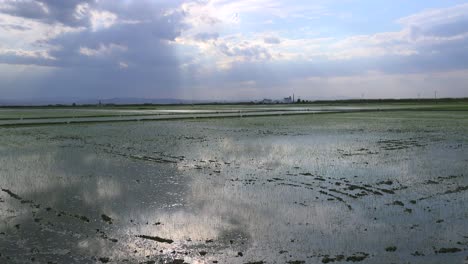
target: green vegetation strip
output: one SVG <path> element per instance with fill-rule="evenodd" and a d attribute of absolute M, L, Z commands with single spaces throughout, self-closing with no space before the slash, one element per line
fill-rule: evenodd
<path fill-rule="evenodd" d="M 219 111 L 213 110 L 206 110 L 206 112 L 162 112 L 139 114 L 128 113 L 124 114 L 116 114 L 94 115 L 85 115 L 87 114 L 80 115 L 78 112 L 77 115 L 48 116 L 22 117 L 0 117 L 0 121 L 14 121 L 29 120 L 52 119 L 58 119 L 93 118 L 101 118 L 124 117 L 134 117 L 157 116 L 165 116 L 186 114 L 199 115 L 218 114 L 241 113 L 264 112 L 275 112 L 282 111 L 286 112 L 299 111 L 294 109 L 238 109 L 240 110 L 220 110 Z M 154 110 L 157 111 L 165 111 L 163 110 Z M 167 110 L 170 111 L 177 111 L 175 110 Z M 307 111 L 306 109 L 300 111 Z"/>
<path fill-rule="evenodd" d="M 91 118 L 89 117 L 83 117 L 70 120 L 46 122 L 16 123 L 10 123 L 0 124 L 0 128 L 24 127 L 31 126 L 67 125 L 74 124 L 93 124 L 108 123 L 131 122 L 161 121 L 180 120 L 212 119 L 213 118 L 239 118 L 256 117 L 279 116 L 307 115 L 320 114 L 356 113 L 365 112 L 395 112 L 408 111 L 415 112 L 438 111 L 468 111 L 468 110 L 459 110 L 431 108 L 399 108 L 397 109 L 366 109 L 344 110 L 307 111 L 272 111 L 268 112 L 264 111 L 260 112 L 246 112 L 224 113 L 219 114 L 211 113 L 202 115 L 186 114 L 180 114 L 180 116 L 166 116 L 162 115 L 157 118 L 146 118 L 140 119 L 136 118 L 126 119 L 113 119 L 107 120 L 103 119 L 95 120 L 78 120 L 80 119 Z"/>

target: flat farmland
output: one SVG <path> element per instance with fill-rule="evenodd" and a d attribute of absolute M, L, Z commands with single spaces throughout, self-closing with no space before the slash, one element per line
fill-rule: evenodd
<path fill-rule="evenodd" d="M 0 263 L 93 263 L 98 262 L 121 263 L 335 263 L 357 262 L 368 263 L 464 263 L 468 253 L 468 115 L 465 105 L 372 105 L 363 107 L 349 106 L 306 106 L 298 108 L 205 106 L 151 109 L 80 109 L 0 110 L 0 116 L 7 125 L 0 127 Z M 111 116 L 136 115 L 183 116 L 188 118 L 138 122 L 97 122 Z M 100 119 L 92 123 L 49 125 L 46 120 L 93 117 Z M 248 112 L 266 115 L 249 117 Z M 28 122 L 40 119 L 40 125 Z M 209 118 L 192 118 L 209 114 Z M 239 118 L 239 110 L 247 115 Z M 25 123 L 10 123 L 22 119 Z"/>

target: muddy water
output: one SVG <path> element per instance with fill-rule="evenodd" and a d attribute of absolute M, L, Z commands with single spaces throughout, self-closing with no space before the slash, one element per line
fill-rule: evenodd
<path fill-rule="evenodd" d="M 151 123 L 105 124 L 0 129 L 0 263 L 217 263 L 341 263 L 351 262 L 374 263 L 463 263 L 468 255 L 468 176 L 468 119 L 461 113 L 435 113 L 430 117 L 418 113 L 365 113 L 191 121 L 164 121 Z"/>

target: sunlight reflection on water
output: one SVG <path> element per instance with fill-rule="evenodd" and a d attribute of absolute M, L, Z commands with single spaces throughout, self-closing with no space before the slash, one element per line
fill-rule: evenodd
<path fill-rule="evenodd" d="M 65 127 L 45 127 L 2 130 L 1 167 L 0 186 L 3 190 L 1 194 L 0 253 L 20 262 L 29 257 L 20 252 L 41 252 L 33 255 L 42 260 L 75 263 L 93 262 L 93 258 L 108 257 L 120 263 L 127 259 L 136 262 L 157 259 L 184 259 L 191 264 L 215 260 L 236 263 L 261 260 L 271 263 L 301 260 L 317 263 L 326 255 L 360 256 L 365 253 L 365 259 L 373 261 L 384 257 L 392 261 L 410 260 L 414 263 L 458 260 L 463 254 L 435 254 L 433 248 L 462 247 L 455 242 L 467 243 L 459 231 L 466 229 L 467 196 L 456 188 L 468 186 L 466 177 L 468 149 L 460 143 L 467 141 L 465 127 L 448 120 L 444 132 L 434 129 L 424 133 L 398 121 L 341 120 L 337 123 L 324 117 L 291 117 L 290 119 L 266 118 L 230 121 L 176 122 Z M 174 242 L 161 242 L 141 237 L 141 235 L 169 240 Z M 398 253 L 390 253 L 384 249 L 393 245 L 398 247 Z M 415 251 L 423 252 L 425 256 L 412 256 Z M 417 127 L 427 126 L 430 122 L 421 122 Z M 405 132 L 393 132 L 395 128 L 405 129 Z"/>

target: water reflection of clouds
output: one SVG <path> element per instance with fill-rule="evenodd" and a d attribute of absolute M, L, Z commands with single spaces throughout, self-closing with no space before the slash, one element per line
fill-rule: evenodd
<path fill-rule="evenodd" d="M 36 192 L 45 192 L 53 185 L 61 185 L 64 187 L 76 183 L 79 179 L 72 177 L 67 177 L 61 173 L 57 172 L 55 165 L 57 158 L 57 154 L 54 150 L 46 152 L 38 153 L 30 149 L 29 151 L 24 149 L 18 152 L 11 152 L 8 154 L 3 155 L 0 161 L 2 165 L 2 177 L 0 177 L 0 185 L 4 188 L 14 188 L 18 194 Z"/>
<path fill-rule="evenodd" d="M 337 201 L 329 201 L 319 193 L 319 185 L 311 182 L 313 189 L 269 183 L 267 179 L 278 177 L 289 180 L 306 181 L 312 178 L 303 177 L 298 173 L 318 171 L 335 179 L 343 177 L 355 181 L 353 175 L 360 175 L 359 181 L 375 182 L 390 176 L 400 177 L 420 170 L 433 155 L 422 153 L 414 158 L 414 162 L 406 162 L 412 152 L 401 152 L 402 155 L 390 160 L 383 155 L 372 155 L 364 158 L 374 163 L 370 169 L 361 163 L 364 159 L 362 155 L 341 157 L 337 149 L 341 148 L 350 153 L 362 147 L 373 148 L 372 142 L 363 140 L 365 135 L 344 136 L 338 141 L 335 134 L 318 133 L 302 136 L 278 135 L 260 136 L 249 130 L 239 133 L 224 132 L 225 137 L 208 137 L 207 142 L 195 142 L 181 139 L 178 146 L 170 146 L 174 131 L 161 129 L 165 126 L 180 128 L 175 123 L 132 126 L 132 131 L 119 132 L 122 127 L 106 126 L 106 133 L 114 134 L 112 138 L 98 135 L 96 141 L 115 141 L 111 147 L 121 152 L 125 151 L 127 139 L 118 135 L 123 134 L 139 142 L 138 149 L 123 153 L 151 153 L 156 150 L 185 158 L 177 163 L 153 163 L 131 160 L 126 157 L 108 154 L 93 146 L 69 145 L 53 148 L 39 148 L 44 142 L 37 141 L 29 154 L 21 150 L 0 158 L 0 162 L 9 166 L 2 168 L 1 186 L 9 188 L 26 197 L 37 197 L 43 205 L 85 215 L 91 218 L 91 223 L 83 223 L 76 219 L 56 220 L 62 222 L 55 227 L 48 227 L 51 233 L 47 239 L 57 239 L 56 245 L 78 248 L 74 255 L 102 255 L 122 259 L 130 255 L 143 262 L 147 255 L 157 255 L 161 249 L 169 255 L 172 250 L 180 251 L 189 250 L 196 253 L 200 250 L 215 251 L 220 261 L 224 257 L 230 260 L 241 250 L 248 259 L 274 261 L 279 251 L 286 250 L 292 255 L 305 258 L 313 250 L 322 253 L 349 253 L 366 250 L 376 252 L 383 249 L 375 247 L 404 238 L 418 246 L 429 247 L 425 239 L 430 239 L 430 234 L 422 234 L 420 239 L 414 239 L 412 233 L 402 231 L 401 227 L 417 218 L 421 223 L 425 213 L 415 210 L 412 214 L 402 215 L 402 208 L 389 206 L 395 197 L 386 196 L 380 197 L 374 196 L 352 201 L 353 211 Z M 16 210 L 9 222 L 30 225 L 32 221 L 27 208 L 14 201 L 5 205 Z M 162 244 L 135 237 L 144 234 L 176 240 L 173 244 Z M 22 240 L 24 248 L 46 241 L 45 235 Z M 206 123 L 190 124 L 196 137 Z M 96 229 L 102 230 L 110 238 L 119 239 L 115 244 L 101 237 Z M 113 217 L 113 224 L 109 225 L 100 219 L 101 213 Z M 79 133 L 98 133 L 96 127 L 82 128 Z M 202 258 L 197 255 L 181 256 L 192 263 Z M 439 211 L 445 215 L 454 215 L 455 208 L 449 209 Z M 0 226 L 0 230 L 12 230 L 12 224 Z M 160 141 L 150 141 L 157 130 Z M 388 163 L 397 166 L 380 172 Z M 252 184 L 245 184 L 248 179 L 257 180 Z M 457 234 L 447 232 L 446 237 L 453 237 Z M 202 170 L 195 169 L 196 165 L 204 166 Z M 24 161 L 24 166 L 18 165 L 18 160 Z M 295 175 L 287 175 L 287 171 L 294 171 Z M 236 241 L 234 246 L 230 245 L 231 238 Z M 215 243 L 204 243 L 212 238 Z M 431 226 L 422 226 L 428 231 Z M 63 133 L 58 129 L 52 133 Z M 425 205 L 438 206 L 433 203 Z"/>
<path fill-rule="evenodd" d="M 295 239 L 302 242 L 301 246 L 294 245 L 290 251 L 299 251 L 314 247 L 324 247 L 323 239 L 333 236 L 339 236 L 344 239 L 340 242 L 330 242 L 327 246 L 331 249 L 341 243 L 344 244 L 352 242 L 351 235 L 355 230 L 356 223 L 364 223 L 368 220 L 366 215 L 350 214 L 343 205 L 334 203 L 325 203 L 321 200 L 315 201 L 316 191 L 296 189 L 291 187 L 283 186 L 276 187 L 257 185 L 253 187 L 240 184 L 232 185 L 230 179 L 240 177 L 252 172 L 258 172 L 258 167 L 270 165 L 272 160 L 277 162 L 278 166 L 290 169 L 291 165 L 297 163 L 298 148 L 303 152 L 309 151 L 296 143 L 273 140 L 241 141 L 230 138 L 224 138 L 220 144 L 210 149 L 196 150 L 203 160 L 215 159 L 229 161 L 234 160 L 242 166 L 234 171 L 226 170 L 221 176 L 207 177 L 203 171 L 195 172 L 191 171 L 193 180 L 190 186 L 191 191 L 186 200 L 191 201 L 191 208 L 172 213 L 168 212 L 159 217 L 172 224 L 161 229 L 159 233 L 178 239 L 182 239 L 188 236 L 195 240 L 222 239 L 221 234 L 230 234 L 235 236 L 233 232 L 248 239 L 249 246 L 256 247 L 256 250 L 270 251 L 284 246 L 285 239 Z M 307 200 L 309 207 L 291 206 L 293 202 Z M 200 164 L 197 160 L 187 163 Z M 263 245 L 262 241 L 268 241 L 268 246 Z M 261 173 L 255 173 L 260 177 L 266 177 Z"/>
<path fill-rule="evenodd" d="M 162 186 L 154 186 L 136 183 L 132 177 L 135 171 L 134 166 L 141 166 L 145 164 L 136 164 L 103 154 L 96 155 L 94 150 L 80 146 L 76 148 L 68 143 L 38 147 L 47 142 L 33 141 L 32 145 L 27 149 L 12 151 L 0 158 L 1 168 L 0 187 L 7 189 L 33 203 L 23 203 L 9 196 L 4 192 L 0 192 L 0 197 L 5 200 L 3 204 L 8 210 L 1 210 L 2 218 L 7 219 L 0 226 L 0 230 L 12 234 L 19 232 L 18 237 L 24 237 L 24 243 L 23 247 L 27 252 L 29 247 L 38 247 L 44 255 L 51 254 L 44 246 L 64 246 L 68 248 L 78 248 L 80 253 L 74 252 L 74 256 L 109 254 L 124 252 L 128 255 L 132 254 L 125 246 L 118 246 L 99 236 L 95 229 L 107 230 L 109 237 L 114 236 L 125 242 L 125 220 L 136 219 L 146 209 L 145 205 L 151 202 L 143 199 L 159 200 L 164 204 L 173 204 L 167 200 L 172 198 L 158 199 L 158 195 L 151 197 L 150 192 L 159 193 Z M 5 249 L 2 253 L 18 250 L 17 245 L 0 242 L 1 247 Z M 108 225 L 99 218 L 104 213 L 116 220 L 113 226 Z M 135 184 L 145 195 L 137 196 L 134 189 Z M 80 220 L 81 215 L 90 219 L 90 224 Z M 163 171 L 151 174 L 157 178 Z M 26 233 L 33 234 L 41 234 L 36 236 L 25 236 Z M 18 224 L 19 230 L 15 231 L 15 224 Z M 154 167 L 149 167 L 148 171 L 154 171 Z M 147 175 L 139 178 L 145 181 Z M 36 212 L 31 219 L 31 211 Z M 178 192 L 176 187 L 173 192 Z M 81 262 L 77 260 L 70 262 Z"/>
<path fill-rule="evenodd" d="M 258 184 L 253 187 L 240 184 L 232 186 L 229 179 L 245 177 L 249 174 L 262 178 L 266 175 L 258 171 L 261 166 L 274 167 L 269 162 L 273 161 L 276 169 L 291 169 L 292 165 L 299 165 L 303 168 L 310 168 L 314 165 L 324 173 L 337 179 L 343 177 L 352 180 L 354 175 L 360 175 L 360 181 L 376 182 L 390 178 L 409 184 L 416 174 L 433 171 L 431 166 L 419 167 L 431 158 L 432 154 L 425 154 L 415 150 L 405 151 L 389 160 L 384 154 L 361 155 L 358 150 L 362 148 L 376 150 L 375 142 L 365 140 L 366 132 L 350 136 L 346 136 L 340 141 L 336 139 L 336 135 L 321 135 L 312 137 L 271 137 L 239 140 L 240 136 L 224 138 L 218 145 L 214 144 L 207 148 L 193 150 L 202 160 L 235 161 L 240 166 L 235 170 L 225 169 L 222 176 L 203 177 L 202 172 L 194 174 L 194 180 L 191 184 L 192 194 L 186 199 L 197 202 L 197 210 L 191 214 L 183 213 L 169 214 L 168 219 L 172 222 L 182 223 L 183 229 L 179 226 L 171 228 L 165 234 L 169 235 L 182 229 L 184 234 L 192 234 L 195 238 L 199 233 L 213 235 L 207 229 L 217 229 L 218 237 L 237 227 L 248 235 L 250 246 L 262 255 L 272 255 L 274 250 L 286 247 L 289 251 L 294 253 L 307 252 L 312 248 L 319 249 L 323 252 L 335 252 L 338 247 L 342 252 L 375 251 L 375 245 L 397 243 L 406 248 L 426 248 L 436 243 L 430 235 L 421 235 L 418 240 L 409 232 L 402 231 L 404 226 L 413 217 L 417 217 L 426 230 L 432 228 L 423 219 L 430 217 L 424 213 L 416 211 L 411 214 L 401 215 L 402 209 L 389 206 L 394 197 L 368 197 L 353 203 L 353 212 L 349 211 L 343 205 L 333 202 L 313 201 L 318 192 L 290 187 L 263 187 Z M 285 245 L 285 240 L 295 238 L 301 245 Z M 307 208 L 291 204 L 295 201 L 301 201 L 306 198 Z M 336 151 L 340 148 L 353 155 L 343 157 Z M 369 167 L 363 161 L 370 161 L 373 165 Z M 434 177 L 435 173 L 428 173 L 425 177 Z M 203 230 L 194 233 L 189 230 Z M 196 161 L 190 161 L 194 164 L 201 164 Z M 441 205 L 432 203 L 435 208 Z M 420 153 L 415 159 L 414 153 Z M 359 236 L 360 243 L 355 242 Z M 454 215 L 452 210 L 448 215 Z M 453 157 L 449 160 L 458 160 Z"/>

